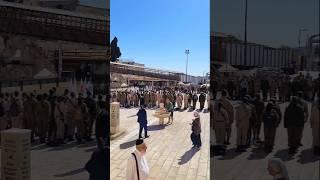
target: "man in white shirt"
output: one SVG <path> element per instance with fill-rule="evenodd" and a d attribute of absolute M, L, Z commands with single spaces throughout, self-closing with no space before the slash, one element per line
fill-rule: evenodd
<path fill-rule="evenodd" d="M 126 179 L 129 180 L 147 180 L 148 178 L 149 173 L 149 169 L 145 155 L 147 148 L 146 144 L 144 143 L 143 139 L 138 139 L 136 142 L 136 149 L 129 157 L 127 165 L 126 175 Z"/>

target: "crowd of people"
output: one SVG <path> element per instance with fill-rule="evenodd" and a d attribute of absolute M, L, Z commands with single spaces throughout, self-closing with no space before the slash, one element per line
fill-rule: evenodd
<path fill-rule="evenodd" d="M 17 91 L 13 93 L 0 93 L 0 130 L 14 128 L 27 129 L 31 130 L 31 142 L 34 143 L 37 141 L 41 144 L 45 143 L 50 146 L 58 146 L 67 142 L 76 140 L 79 145 L 87 141 L 93 141 L 92 137 L 95 136 L 99 146 L 103 146 L 108 142 L 107 138 L 109 137 L 107 130 L 109 125 L 107 119 L 109 120 L 106 102 L 102 95 L 98 95 L 97 97 L 88 91 L 86 94 L 70 92 L 66 88 L 63 94 L 58 94 L 56 88 L 51 88 L 48 93 L 40 93 L 34 92 L 28 93 L 24 92 L 20 93 Z"/>
<path fill-rule="evenodd" d="M 248 147 L 253 144 L 263 144 L 263 148 L 266 153 L 272 152 L 274 147 L 277 129 L 282 121 L 287 131 L 289 151 L 287 152 L 290 154 L 295 154 L 300 146 L 302 146 L 302 137 L 305 124 L 309 121 L 312 129 L 313 145 L 313 151 L 315 155 L 320 155 L 320 148 L 319 135 L 320 125 L 319 114 L 320 102 L 319 98 L 312 102 L 311 113 L 303 91 L 297 91 L 297 93 L 291 96 L 288 104 L 285 108 L 284 114 L 280 109 L 278 101 L 272 97 L 265 103 L 258 93 L 253 97 L 247 94 L 241 97 L 237 106 L 234 106 L 232 102 L 227 98 L 228 90 L 223 90 L 221 97 L 216 101 L 211 115 L 212 119 L 211 124 L 211 128 L 215 133 L 216 146 L 213 147 L 215 154 L 224 155 L 227 147 L 230 143 L 230 139 L 232 132 L 232 126 L 235 120 L 236 132 L 236 152 L 245 152 Z M 264 137 L 264 141 L 260 140 L 262 126 L 263 124 Z"/>
<path fill-rule="evenodd" d="M 140 90 L 134 91 L 132 90 L 116 91 L 112 93 L 112 102 L 119 102 L 121 107 L 127 108 L 134 107 L 139 107 L 143 105 L 147 108 L 152 108 L 159 107 L 161 103 L 172 103 L 174 109 L 181 110 L 189 108 L 193 108 L 193 111 L 196 107 L 196 103 L 199 102 L 200 104 L 200 109 L 203 110 L 205 102 L 208 101 L 209 103 L 209 96 L 205 96 L 205 92 L 207 92 L 206 88 L 195 88 L 191 89 L 187 88 L 181 88 L 175 87 L 177 88 L 166 88 L 151 90 Z M 199 96 L 196 94 L 200 94 Z"/>
<path fill-rule="evenodd" d="M 204 105 L 207 100 L 209 105 L 209 96 L 206 88 L 193 89 L 175 88 L 166 88 L 160 90 L 160 89 L 148 91 L 123 91 L 114 92 L 112 96 L 113 101 L 119 101 L 121 106 L 125 108 L 136 107 L 140 107 L 137 114 L 138 118 L 139 127 L 139 137 L 136 141 L 136 147 L 135 151 L 131 153 L 127 163 L 126 174 L 126 179 L 130 180 L 139 179 L 147 179 L 149 175 L 149 168 L 145 154 L 146 154 L 147 146 L 143 139 L 149 137 L 148 132 L 148 127 L 147 112 L 145 108 L 156 108 L 160 107 L 160 103 L 163 103 L 166 110 L 166 112 L 170 113 L 169 120 L 167 124 L 173 124 L 173 111 L 180 111 L 188 109 L 192 110 L 194 118 L 190 124 L 191 126 L 191 131 L 190 138 L 194 149 L 195 148 L 201 148 L 202 144 L 201 139 L 201 126 L 200 115 L 198 111 L 195 111 L 198 103 L 200 104 L 200 111 L 204 110 Z M 142 138 L 142 132 L 144 129 L 144 138 Z"/>

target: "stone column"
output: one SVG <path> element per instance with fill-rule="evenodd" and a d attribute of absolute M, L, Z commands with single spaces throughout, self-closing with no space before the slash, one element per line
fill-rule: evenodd
<path fill-rule="evenodd" d="M 110 127 L 110 132 L 111 134 L 115 134 L 119 133 L 119 129 L 120 113 L 120 106 L 119 102 L 112 102 L 110 105 L 110 122 L 111 120 Z"/>
<path fill-rule="evenodd" d="M 1 142 L 2 146 L 1 157 L 1 180 L 31 180 L 31 161 L 30 152 L 31 148 L 30 141 L 31 131 L 24 129 L 10 129 L 1 132 L 2 141 Z"/>

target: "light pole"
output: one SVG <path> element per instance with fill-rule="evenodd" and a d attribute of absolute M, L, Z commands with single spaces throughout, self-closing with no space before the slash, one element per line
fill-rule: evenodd
<path fill-rule="evenodd" d="M 301 36 L 302 32 L 306 32 L 310 30 L 304 28 L 303 29 L 299 29 L 298 40 L 299 50 L 300 52 L 301 44 Z"/>
<path fill-rule="evenodd" d="M 190 54 L 190 50 L 186 49 L 188 50 L 185 50 L 186 58 L 186 84 L 188 82 L 187 80 L 187 76 L 188 62 L 188 55 Z"/>
<path fill-rule="evenodd" d="M 244 39 L 244 66 L 246 66 L 247 50 L 247 22 L 248 6 L 248 0 L 245 0 L 245 24 Z"/>

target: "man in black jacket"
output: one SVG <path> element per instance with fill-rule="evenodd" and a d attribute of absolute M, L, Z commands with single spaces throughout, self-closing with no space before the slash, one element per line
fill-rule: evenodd
<path fill-rule="evenodd" d="M 285 111 L 284 120 L 284 127 L 287 128 L 288 137 L 289 153 L 290 154 L 295 154 L 299 146 L 300 140 L 301 129 L 303 128 L 305 122 L 305 118 L 304 109 L 297 97 L 292 97 L 292 99 Z"/>

